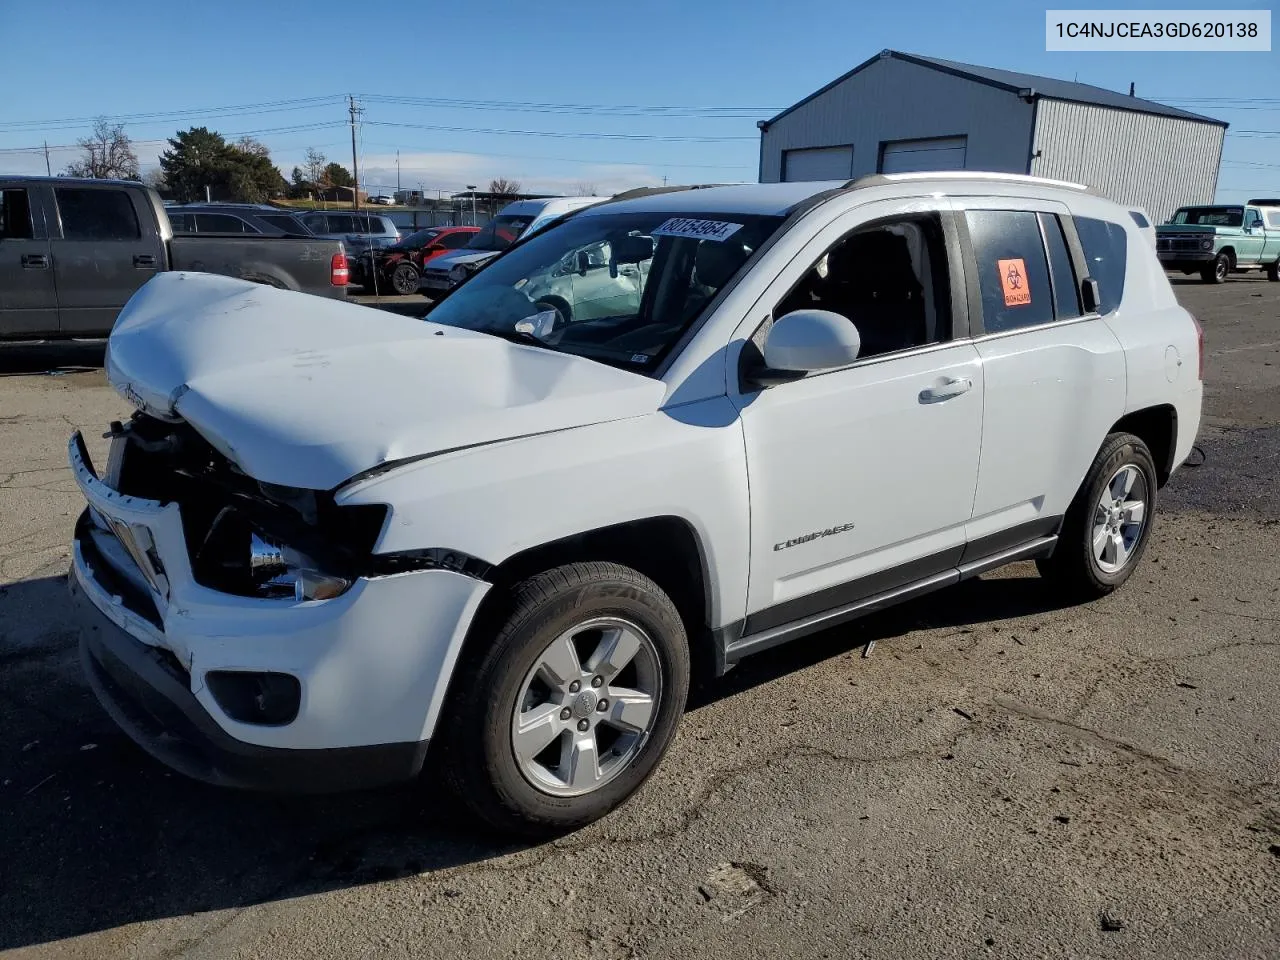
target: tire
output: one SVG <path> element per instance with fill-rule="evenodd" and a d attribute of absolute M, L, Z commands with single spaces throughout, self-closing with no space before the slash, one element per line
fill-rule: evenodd
<path fill-rule="evenodd" d="M 1200 274 L 1203 281 L 1207 283 L 1215 284 L 1224 282 L 1231 270 L 1231 258 L 1226 252 L 1218 254 L 1213 261 L 1202 269 Z"/>
<path fill-rule="evenodd" d="M 393 270 L 390 277 L 390 284 L 397 294 L 406 295 L 417 293 L 419 280 L 419 272 L 413 264 L 408 262 L 400 262 Z"/>
<path fill-rule="evenodd" d="M 512 589 L 503 611 L 480 624 L 481 635 L 458 665 L 443 716 L 441 770 L 452 791 L 485 823 L 501 832 L 533 837 L 563 833 L 599 819 L 631 797 L 659 763 L 674 737 L 687 697 L 690 674 L 689 648 L 683 624 L 674 604 L 653 581 L 634 570 L 614 563 L 588 562 L 557 567 L 526 580 Z M 599 668 L 611 678 L 598 686 L 593 663 L 615 640 L 618 648 L 637 650 L 621 669 Z M 613 725 L 623 714 L 644 725 L 624 733 Z M 644 713 L 641 693 L 650 693 L 648 713 Z M 589 740 L 596 753 L 578 748 Z M 487 626 L 499 625 L 491 640 Z M 624 687 L 629 694 L 610 697 Z"/>
<path fill-rule="evenodd" d="M 1107 437 L 1066 514 L 1056 549 L 1051 557 L 1037 561 L 1038 570 L 1070 600 L 1087 600 L 1105 596 L 1125 582 L 1137 567 L 1145 550 L 1155 519 L 1158 479 L 1150 450 L 1139 437 L 1126 433 L 1113 433 Z M 1132 530 L 1128 521 L 1133 519 L 1133 509 L 1114 510 L 1114 493 L 1124 485 L 1113 486 L 1122 472 L 1132 479 L 1132 485 L 1124 501 L 1142 504 L 1141 521 L 1136 530 Z M 1099 539 L 1101 531 L 1111 543 Z M 1139 478 L 1144 489 L 1138 490 Z"/>
<path fill-rule="evenodd" d="M 1279 258 L 1267 267 L 1266 270 L 1267 279 L 1272 282 L 1280 282 L 1280 258 Z"/>
<path fill-rule="evenodd" d="M 568 324 L 571 320 L 571 313 L 568 304 L 558 299 L 539 300 L 535 305 L 535 309 L 540 312 L 555 311 L 557 315 L 556 330 Z"/>

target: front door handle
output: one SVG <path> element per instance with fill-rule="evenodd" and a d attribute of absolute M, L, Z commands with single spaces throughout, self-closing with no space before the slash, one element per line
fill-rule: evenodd
<path fill-rule="evenodd" d="M 47 269 L 49 266 L 49 259 L 47 255 L 43 254 L 25 254 L 21 256 L 21 264 L 24 269 Z"/>
<path fill-rule="evenodd" d="M 137 268 L 152 268 L 156 266 L 157 260 L 156 256 L 149 254 L 139 254 L 133 256 L 133 265 Z"/>
<path fill-rule="evenodd" d="M 919 403 L 928 404 L 940 402 L 956 397 L 969 391 L 973 386 L 971 378 L 949 378 L 934 386 L 929 387 L 921 391 L 919 395 Z"/>

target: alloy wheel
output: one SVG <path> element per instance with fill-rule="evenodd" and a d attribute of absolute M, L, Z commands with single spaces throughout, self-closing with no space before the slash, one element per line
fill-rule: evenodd
<path fill-rule="evenodd" d="M 1109 574 L 1116 573 L 1128 563 L 1143 534 L 1147 521 L 1148 482 L 1142 471 L 1134 464 L 1126 464 L 1118 469 L 1106 485 L 1095 507 L 1092 538 L 1093 554 L 1101 570 Z"/>
<path fill-rule="evenodd" d="M 662 672 L 656 646 L 645 630 L 633 622 L 612 616 L 589 620 L 560 634 L 539 656 L 521 684 L 511 724 L 511 744 L 518 769 L 536 789 L 555 796 L 579 796 L 598 789 L 620 775 L 643 748 L 658 719 L 658 707 L 662 692 Z"/>

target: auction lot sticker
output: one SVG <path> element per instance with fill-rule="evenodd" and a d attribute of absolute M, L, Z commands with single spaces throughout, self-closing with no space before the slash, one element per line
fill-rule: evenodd
<path fill-rule="evenodd" d="M 719 221 L 684 218 L 671 218 L 652 231 L 651 235 L 681 237 L 719 241 L 723 241 L 739 230 L 742 224 Z"/>

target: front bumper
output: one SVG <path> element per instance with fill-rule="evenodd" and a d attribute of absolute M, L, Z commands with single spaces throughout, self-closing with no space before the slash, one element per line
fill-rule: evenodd
<path fill-rule="evenodd" d="M 1212 250 L 1204 251 L 1185 251 L 1157 250 L 1158 258 L 1162 264 L 1194 263 L 1201 264 L 1212 262 L 1217 256 L 1216 251 Z"/>
<path fill-rule="evenodd" d="M 428 741 L 393 743 L 331 749 L 296 749 L 263 747 L 239 741 L 221 729 L 190 690 L 190 678 L 171 653 L 136 640 L 99 611 L 87 598 L 74 570 L 69 578 L 70 590 L 87 617 L 80 641 L 81 660 L 90 686 L 108 714 L 129 737 L 154 758 L 185 775 L 214 785 L 294 793 L 320 793 L 376 787 L 409 779 L 420 773 L 427 753 Z"/>
<path fill-rule="evenodd" d="M 442 276 L 428 271 L 423 273 L 419 283 L 420 290 L 426 290 L 434 292 L 446 291 L 454 285 L 452 280 L 446 275 Z"/>
<path fill-rule="evenodd" d="M 70 578 L 77 594 L 97 611 L 98 632 L 116 641 L 86 639 L 91 681 L 107 709 L 142 746 L 182 771 L 216 781 L 280 786 L 280 778 L 269 771 L 245 772 L 245 767 L 280 762 L 287 771 L 312 760 L 322 768 L 343 749 L 368 749 L 378 761 L 359 761 L 348 768 L 375 766 L 371 782 L 387 782 L 384 764 L 409 777 L 434 728 L 452 670 L 472 618 L 490 584 L 451 571 L 426 570 L 359 580 L 345 593 L 330 600 L 303 602 L 235 596 L 204 587 L 192 577 L 178 504 L 144 500 L 119 493 L 95 475 L 78 433 L 68 448 L 73 475 L 92 508 L 130 541 L 134 549 L 99 550 L 104 535 L 87 510 L 77 527 Z M 302 690 L 294 720 L 278 725 L 241 722 L 228 715 L 206 682 L 212 671 L 284 673 L 296 678 Z M 172 741 L 197 743 L 194 753 L 218 759 L 194 765 L 155 746 Z M 139 712 L 127 704 L 154 703 L 158 699 L 175 706 Z M 177 674 L 150 669 L 161 662 L 177 668 Z M 341 787 L 370 783 L 343 776 Z M 138 722 L 138 716 L 153 718 L 150 726 Z M 113 676 L 114 688 L 101 680 Z"/>

